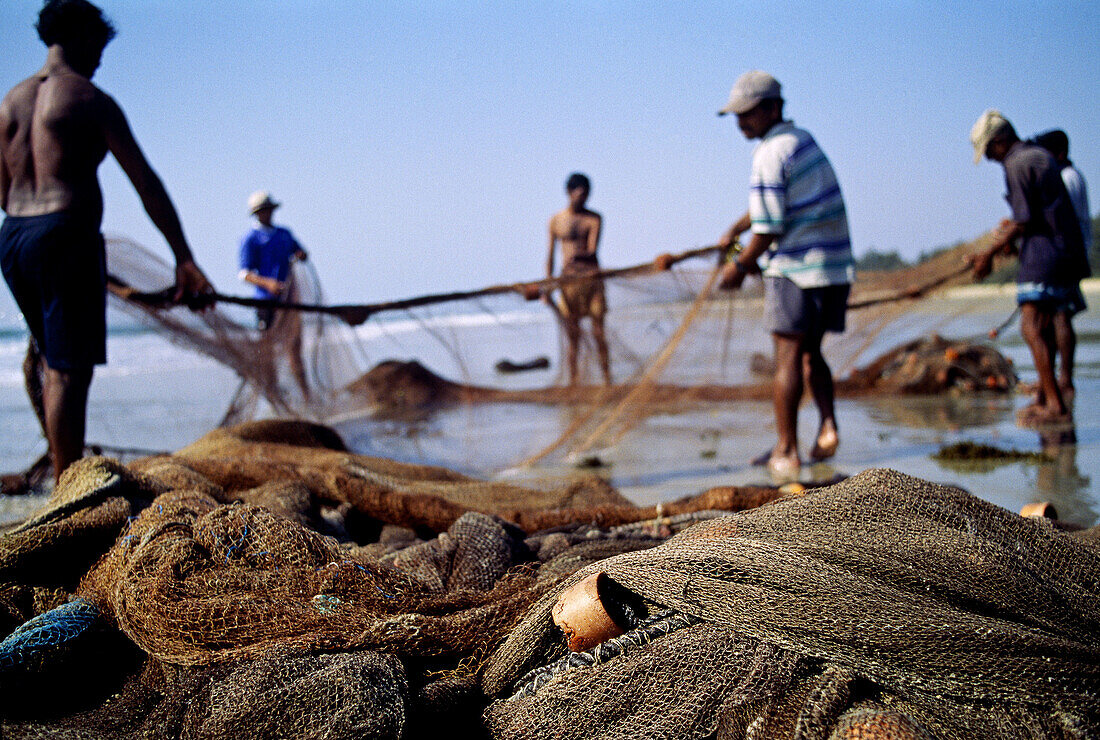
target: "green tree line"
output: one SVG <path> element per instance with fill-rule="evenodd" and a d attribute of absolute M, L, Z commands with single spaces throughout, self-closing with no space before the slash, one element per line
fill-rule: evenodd
<path fill-rule="evenodd" d="M 892 270 L 923 263 L 941 252 L 958 246 L 960 242 L 955 244 L 936 248 L 922 252 L 912 261 L 907 260 L 895 250 L 889 251 L 880 251 L 872 247 L 856 258 L 856 269 L 862 271 L 875 271 Z M 1091 219 L 1092 245 L 1089 256 L 1089 261 L 1094 275 L 1100 276 L 1100 213 Z M 999 275 L 994 275 L 995 280 Z"/>

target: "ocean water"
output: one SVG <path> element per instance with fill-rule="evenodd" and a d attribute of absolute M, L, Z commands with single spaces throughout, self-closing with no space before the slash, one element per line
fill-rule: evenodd
<path fill-rule="evenodd" d="M 1015 411 L 1027 403 L 1025 395 L 964 394 L 926 398 L 838 399 L 842 443 L 835 459 L 803 470 L 803 479 L 818 479 L 884 466 L 929 480 L 954 484 L 1013 511 L 1032 501 L 1052 501 L 1063 518 L 1091 526 L 1100 519 L 1100 315 L 1094 308 L 1075 319 L 1078 335 L 1074 445 L 1015 426 Z M 593 452 L 603 466 L 580 471 L 566 460 L 517 469 L 514 462 L 552 442 L 579 412 L 567 408 L 520 404 L 485 404 L 449 408 L 403 423 L 343 415 L 332 423 L 355 451 L 407 461 L 441 464 L 470 474 L 519 481 L 562 481 L 581 472 L 601 475 L 637 503 L 651 503 L 697 493 L 711 486 L 769 482 L 765 471 L 748 463 L 775 440 L 771 403 L 742 402 L 702 406 L 649 417 L 619 442 Z M 89 400 L 87 441 L 131 454 L 179 449 L 218 424 L 239 382 L 234 372 L 207 358 L 175 346 L 158 334 L 123 326 L 111 332 L 108 344 L 109 364 L 97 371 Z M 458 359 L 420 325 L 400 322 L 362 327 L 359 336 L 374 358 L 417 359 L 444 376 L 495 385 L 539 386 L 556 376 L 558 342 L 553 325 L 525 310 L 510 318 L 444 317 L 436 330 L 475 331 L 483 325 L 501 346 L 488 346 L 476 333 L 468 346 L 481 348 Z M 0 329 L 0 471 L 25 470 L 46 448 L 24 392 L 21 365 L 27 339 L 19 328 Z M 907 319 L 906 332 L 917 334 L 934 330 L 950 337 L 983 335 L 1012 311 L 1012 292 L 978 288 L 980 310 L 955 310 L 950 301 L 975 303 L 966 291 L 922 303 Z M 971 441 L 1024 451 L 1047 451 L 1049 461 L 949 467 L 931 457 L 942 445 Z M 493 375 L 492 362 L 503 356 L 521 359 L 549 353 L 553 369 L 508 377 Z M 1014 326 L 998 342 L 1026 384 L 1036 379 L 1029 354 Z M 23 518 L 40 500 L 0 499 L 0 522 Z M 817 422 L 813 406 L 804 405 L 800 417 L 804 449 Z M 887 331 L 864 354 L 870 356 L 906 338 Z M 1100 306 L 1100 283 L 1089 283 L 1086 294 L 1093 306 Z"/>

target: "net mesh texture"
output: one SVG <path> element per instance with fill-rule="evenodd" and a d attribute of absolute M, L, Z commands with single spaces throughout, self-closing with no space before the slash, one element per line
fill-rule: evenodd
<path fill-rule="evenodd" d="M 201 455 L 194 449 L 125 466 L 98 457 L 70 467 L 49 506 L 4 539 L 0 595 L 13 633 L 0 647 L 3 737 L 431 737 L 445 730 L 475 737 L 829 738 L 1092 737 L 1098 728 L 1097 600 L 1100 560 L 1094 531 L 1065 532 L 1047 520 L 1018 517 L 961 491 L 886 471 L 868 471 L 836 485 L 790 496 L 746 491 L 740 508 L 731 490 L 700 495 L 671 517 L 640 507 L 616 506 L 614 523 L 596 521 L 606 503 L 547 528 L 529 531 L 495 511 L 492 492 L 437 531 L 387 522 L 393 512 L 352 496 L 342 503 L 308 471 L 327 469 L 336 481 L 335 454 L 369 467 L 372 459 L 329 448 L 322 426 L 268 421 L 213 434 Z M 569 587 L 591 573 L 604 573 L 632 605 L 630 629 L 586 652 L 571 653 L 550 612 Z M 248 459 L 270 458 L 268 479 L 249 489 L 229 489 L 196 471 L 228 435 L 232 451 Z M 389 491 L 413 510 L 432 495 Z M 59 553 L 83 551 L 83 560 L 64 560 Z M 271 506 L 250 503 L 259 492 Z"/>
<path fill-rule="evenodd" d="M 531 297 L 556 295 L 556 281 L 526 283 L 356 307 L 334 307 L 335 313 L 277 311 L 275 325 L 266 333 L 250 328 L 247 310 L 219 305 L 200 313 L 114 298 L 112 304 L 177 341 L 234 369 L 242 382 L 226 414 L 226 424 L 274 414 L 339 424 L 358 419 L 380 420 L 387 437 L 414 439 L 434 412 L 452 406 L 481 409 L 456 436 L 454 448 L 434 460 L 487 476 L 504 470 L 573 460 L 620 441 L 653 416 L 734 400 L 770 398 L 773 373 L 771 337 L 761 325 L 762 287 L 758 280 L 733 293 L 716 289 L 715 251 L 704 248 L 629 268 L 608 270 L 602 279 L 610 308 L 605 320 L 613 383 L 600 382 L 592 333 L 581 331 L 579 381 L 569 384 L 557 359 L 566 353 L 561 311 Z M 983 310 L 987 300 L 959 293 L 949 300 L 922 300 L 969 280 L 964 259 L 987 243 L 985 238 L 943 252 L 915 266 L 889 272 L 860 274 L 853 288 L 845 333 L 826 337 L 824 351 L 836 377 L 838 395 L 962 392 L 1010 392 L 1017 381 L 1013 367 L 984 336 L 958 336 L 967 317 Z M 172 281 L 171 267 L 130 240 L 108 239 L 109 271 L 140 292 L 162 289 Z M 490 440 L 480 430 L 506 424 L 519 406 L 562 409 L 561 417 L 540 421 L 541 431 Z M 304 304 L 324 303 L 319 282 L 309 262 L 294 264 L 290 300 Z M 503 372 L 501 368 L 534 368 L 527 372 Z"/>

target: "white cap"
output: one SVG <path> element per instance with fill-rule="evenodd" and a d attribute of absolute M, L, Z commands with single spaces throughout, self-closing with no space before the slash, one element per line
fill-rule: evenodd
<path fill-rule="evenodd" d="M 781 98 L 781 85 L 771 74 L 758 70 L 752 70 L 741 75 L 737 80 L 731 90 L 727 105 L 718 111 L 719 116 L 731 113 L 740 114 L 747 112 L 766 99 Z"/>
<path fill-rule="evenodd" d="M 998 134 L 1010 125 L 999 111 L 992 109 L 988 109 L 981 116 L 974 125 L 970 133 L 970 140 L 974 148 L 974 164 L 980 163 L 991 140 Z"/>
<path fill-rule="evenodd" d="M 253 215 L 259 211 L 269 208 L 273 209 L 279 207 L 280 203 L 276 202 L 268 191 L 256 191 L 249 196 L 248 201 L 248 206 L 249 214 Z"/>

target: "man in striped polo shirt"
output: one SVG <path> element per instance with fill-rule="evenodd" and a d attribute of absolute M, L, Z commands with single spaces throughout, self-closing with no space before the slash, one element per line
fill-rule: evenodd
<path fill-rule="evenodd" d="M 737 290 L 748 273 L 762 272 L 765 288 L 765 320 L 774 337 L 776 365 L 774 401 L 778 439 L 775 446 L 755 461 L 778 475 L 797 474 L 801 464 L 797 440 L 797 417 L 805 378 L 820 414 L 820 427 L 809 457 L 818 461 L 834 456 L 840 439 L 835 418 L 833 375 L 820 350 L 824 332 L 843 332 L 847 300 L 854 273 L 845 206 L 832 166 L 811 135 L 784 119 L 780 83 L 764 71 L 749 71 L 736 81 L 727 104 L 718 115 L 735 114 L 744 137 L 761 140 L 754 152 L 750 182 L 749 210 L 721 237 L 719 244 L 728 247 L 750 227 L 753 236 L 743 251 L 724 268 L 721 286 Z"/>

